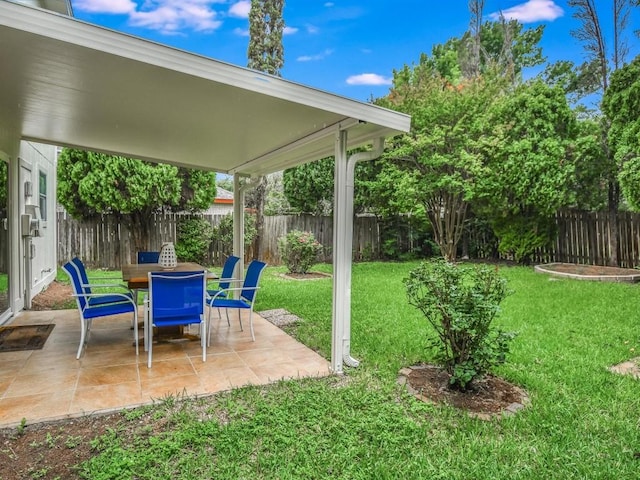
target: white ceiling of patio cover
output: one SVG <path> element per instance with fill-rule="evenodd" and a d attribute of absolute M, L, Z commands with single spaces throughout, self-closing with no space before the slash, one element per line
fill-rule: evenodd
<path fill-rule="evenodd" d="M 349 99 L 91 25 L 57 14 L 0 0 L 0 140 L 16 134 L 22 138 L 65 146 L 73 146 L 180 165 L 231 173 L 263 174 L 334 154 L 334 133 L 340 124 L 345 125 L 358 121 L 349 130 L 349 147 L 355 146 L 379 136 L 387 136 L 409 129 L 411 117 Z"/>

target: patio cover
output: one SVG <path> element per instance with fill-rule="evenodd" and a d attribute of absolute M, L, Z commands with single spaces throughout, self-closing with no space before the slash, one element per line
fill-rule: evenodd
<path fill-rule="evenodd" d="M 2 1 L 0 7 L 0 129 L 12 131 L 23 139 L 90 149 L 155 161 L 221 172 L 254 175 L 264 174 L 334 154 L 333 132 L 342 122 L 357 121 L 349 135 L 349 147 L 361 144 L 373 138 L 406 130 L 409 120 L 405 115 L 309 88 L 274 77 L 87 24 L 63 15 Z"/>
<path fill-rule="evenodd" d="M 0 0 L 0 150 L 8 151 L 20 139 L 99 151 L 153 161 L 243 176 L 258 176 L 336 154 L 344 155 L 347 149 L 408 130 L 411 118 L 406 115 L 310 88 L 292 82 L 88 24 L 60 14 Z M 338 226 L 339 235 L 353 235 L 348 226 Z"/>

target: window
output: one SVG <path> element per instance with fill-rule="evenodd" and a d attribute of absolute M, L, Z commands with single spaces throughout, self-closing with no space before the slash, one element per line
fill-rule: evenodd
<path fill-rule="evenodd" d="M 41 171 L 39 173 L 39 205 L 41 217 L 43 221 L 47 220 L 47 174 Z"/>

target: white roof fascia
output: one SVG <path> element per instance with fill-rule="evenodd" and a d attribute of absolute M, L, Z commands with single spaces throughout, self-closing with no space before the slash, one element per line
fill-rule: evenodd
<path fill-rule="evenodd" d="M 270 160 L 285 154 L 294 152 L 303 146 L 312 144 L 317 141 L 329 137 L 333 137 L 338 131 L 347 129 L 352 126 L 359 124 L 359 120 L 355 119 L 347 119 L 336 124 L 326 127 L 298 140 L 245 163 L 241 165 L 230 173 L 240 172 L 246 170 L 251 170 L 252 167 Z M 302 164 L 305 161 L 301 159 Z"/>
<path fill-rule="evenodd" d="M 297 165 L 328 157 L 334 156 L 335 152 L 333 145 L 333 140 L 335 135 L 338 131 L 346 129 L 336 129 L 331 129 L 332 135 L 330 139 L 332 142 L 330 147 L 328 143 L 310 143 L 308 148 L 304 149 L 297 144 L 298 149 L 286 147 L 278 150 L 240 166 L 234 170 L 240 173 L 246 170 L 252 171 L 252 175 L 264 175 L 270 173 L 287 169 Z M 380 129 L 372 133 L 368 132 L 360 133 L 357 129 L 349 129 L 348 149 L 350 149 L 367 144 L 378 138 L 385 138 L 390 135 L 396 135 L 396 131 Z M 273 159 L 277 159 L 273 162 L 268 161 Z"/>

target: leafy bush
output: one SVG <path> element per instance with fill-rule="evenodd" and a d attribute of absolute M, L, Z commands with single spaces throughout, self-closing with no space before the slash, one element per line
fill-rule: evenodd
<path fill-rule="evenodd" d="M 278 242 L 281 256 L 290 273 L 304 273 L 308 272 L 312 265 L 317 263 L 319 254 L 322 252 L 322 245 L 316 240 L 311 232 L 304 232 L 296 230 L 290 232 L 285 236 L 278 239 Z"/>
<path fill-rule="evenodd" d="M 441 260 L 425 262 L 409 273 L 409 277 L 404 280 L 410 304 L 420 310 L 435 330 L 437 337 L 432 342 L 436 355 L 436 360 L 442 364 L 450 375 L 450 387 L 465 391 L 474 379 L 479 378 L 493 367 L 503 363 L 509 350 L 508 343 L 516 335 L 491 328 L 491 323 L 498 313 L 500 303 L 508 293 L 505 279 L 499 276 L 497 269 L 484 266 L 460 266 Z"/>
<path fill-rule="evenodd" d="M 551 244 L 552 240 L 556 234 L 555 226 L 553 218 L 537 217 L 529 217 L 522 215 L 517 217 L 511 216 L 501 222 L 497 222 L 494 226 L 495 233 L 499 240 L 498 250 L 503 255 L 508 256 L 512 256 L 514 260 L 523 265 L 530 265 L 536 250 L 546 247 Z"/>
<path fill-rule="evenodd" d="M 226 257 L 233 253 L 233 216 L 229 213 L 223 217 L 218 225 L 213 228 L 212 237 L 213 241 L 221 242 L 219 248 Z M 251 245 L 256 235 L 255 216 L 245 214 L 244 219 L 244 237 L 245 247 Z"/>
<path fill-rule="evenodd" d="M 175 247 L 176 255 L 181 261 L 201 263 L 204 263 L 207 258 L 213 229 L 209 222 L 202 218 L 185 218 L 178 223 L 177 230 L 177 241 Z"/>

